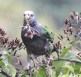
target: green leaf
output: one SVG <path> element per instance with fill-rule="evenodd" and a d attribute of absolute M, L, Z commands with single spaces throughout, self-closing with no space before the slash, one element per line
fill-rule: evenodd
<path fill-rule="evenodd" d="M 4 75 L 0 73 L 0 77 L 4 77 Z"/>
<path fill-rule="evenodd" d="M 0 67 L 6 66 L 4 65 L 6 64 L 2 61 L 0 61 Z"/>
<path fill-rule="evenodd" d="M 77 51 L 71 51 L 73 52 L 69 52 L 66 56 L 66 58 L 71 59 L 72 58 L 76 58 L 76 57 L 78 53 Z"/>
<path fill-rule="evenodd" d="M 24 74 L 22 74 L 21 77 L 26 77 L 26 75 Z"/>
<path fill-rule="evenodd" d="M 69 77 L 69 74 L 66 74 L 61 77 Z"/>
<path fill-rule="evenodd" d="M 69 77 L 69 73 L 65 73 L 67 74 L 60 75 L 57 77 Z"/>
<path fill-rule="evenodd" d="M 26 74 L 26 72 L 22 70 L 21 77 L 27 77 Z"/>
<path fill-rule="evenodd" d="M 7 57 L 8 61 L 12 61 L 12 57 L 8 54 L 4 54 L 5 57 Z"/>
<path fill-rule="evenodd" d="M 74 68 L 73 67 L 69 65 L 66 65 L 61 67 L 66 68 L 71 72 L 74 73 Z"/>
<path fill-rule="evenodd" d="M 64 62 L 62 61 L 54 61 L 53 63 L 53 67 L 55 67 L 56 77 L 58 77 L 58 76 L 60 73 L 62 69 L 62 66 L 64 66 Z"/>
<path fill-rule="evenodd" d="M 75 63 L 74 68 L 75 74 L 77 74 L 81 73 L 80 68 L 81 68 L 81 64 L 79 63 Z"/>
<path fill-rule="evenodd" d="M 5 68 L 7 69 L 5 69 L 8 73 L 9 71 L 9 74 L 13 77 L 15 77 L 16 73 L 16 71 L 15 67 L 10 64 L 8 64 Z"/>
<path fill-rule="evenodd" d="M 53 67 L 55 67 L 56 75 L 56 77 L 58 77 L 62 69 L 62 65 L 63 67 L 65 63 L 63 62 L 65 61 L 54 61 L 53 63 Z M 62 53 L 60 55 L 61 58 L 65 57 L 65 56 L 67 53 L 69 49 L 70 48 L 63 48 Z"/>
<path fill-rule="evenodd" d="M 81 57 L 77 55 L 76 58 L 79 58 L 77 59 L 81 60 Z"/>
<path fill-rule="evenodd" d="M 79 40 L 75 42 L 75 45 L 80 44 L 81 44 L 81 41 Z"/>
<path fill-rule="evenodd" d="M 47 77 L 45 69 L 44 70 L 41 66 L 38 71 L 34 73 L 34 77 Z"/>
<path fill-rule="evenodd" d="M 68 69 L 66 68 L 61 72 L 64 74 L 68 73 Z"/>
<path fill-rule="evenodd" d="M 62 53 L 60 55 L 61 58 L 65 57 L 65 56 L 67 53 L 69 49 L 70 48 L 63 48 Z"/>
<path fill-rule="evenodd" d="M 81 74 L 79 74 L 79 77 L 81 77 Z"/>

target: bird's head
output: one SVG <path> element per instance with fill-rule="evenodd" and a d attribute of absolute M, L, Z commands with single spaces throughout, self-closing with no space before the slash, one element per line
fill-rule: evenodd
<path fill-rule="evenodd" d="M 24 19 L 26 22 L 30 22 L 35 20 L 35 17 L 34 12 L 27 10 L 29 11 L 25 11 L 24 14 Z"/>

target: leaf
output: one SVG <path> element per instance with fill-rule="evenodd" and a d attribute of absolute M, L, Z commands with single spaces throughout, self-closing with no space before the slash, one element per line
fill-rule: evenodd
<path fill-rule="evenodd" d="M 4 75 L 0 73 L 0 77 L 4 77 Z"/>
<path fill-rule="evenodd" d="M 47 77 L 46 72 L 42 67 L 41 68 L 40 67 L 38 71 L 34 73 L 34 77 Z"/>
<path fill-rule="evenodd" d="M 79 58 L 77 59 L 81 60 L 81 57 L 77 55 L 76 58 Z"/>
<path fill-rule="evenodd" d="M 66 74 L 61 77 L 69 77 L 69 74 Z"/>
<path fill-rule="evenodd" d="M 0 61 L 0 67 L 6 66 L 4 65 L 6 64 L 2 61 Z"/>
<path fill-rule="evenodd" d="M 73 52 L 69 52 L 66 56 L 66 58 L 71 59 L 72 58 L 76 58 L 76 57 L 78 53 L 77 51 L 71 51 Z"/>
<path fill-rule="evenodd" d="M 15 67 L 10 64 L 8 64 L 6 68 L 6 71 L 10 72 L 8 73 L 11 74 L 12 77 L 15 77 L 16 73 L 16 71 Z"/>
<path fill-rule="evenodd" d="M 61 58 L 65 57 L 65 56 L 67 53 L 69 49 L 70 48 L 63 48 L 62 53 L 60 55 Z"/>
<path fill-rule="evenodd" d="M 24 74 L 22 74 L 21 77 L 26 77 L 26 75 Z"/>
<path fill-rule="evenodd" d="M 60 75 L 57 77 L 69 77 L 69 73 L 65 73 L 67 74 Z"/>
<path fill-rule="evenodd" d="M 53 63 L 53 67 L 55 67 L 56 75 L 56 77 L 58 77 L 58 76 L 60 73 L 62 69 L 62 66 L 64 66 L 64 62 L 62 61 L 54 61 Z"/>
<path fill-rule="evenodd" d="M 79 74 L 79 77 L 81 77 L 81 74 Z"/>
<path fill-rule="evenodd" d="M 81 64 L 79 63 L 75 63 L 74 68 L 75 74 L 79 74 L 81 71 L 80 72 Z"/>
<path fill-rule="evenodd" d="M 8 54 L 4 54 L 5 57 L 7 57 L 8 61 L 12 61 L 12 57 Z"/>
<path fill-rule="evenodd" d="M 61 72 L 64 74 L 68 73 L 68 69 L 66 68 Z"/>
<path fill-rule="evenodd" d="M 26 77 L 26 72 L 24 71 L 22 71 L 21 77 Z"/>
<path fill-rule="evenodd" d="M 62 69 L 62 65 L 63 67 L 65 63 L 63 62 L 65 61 L 54 61 L 53 63 L 53 67 L 55 67 L 56 75 L 56 77 L 58 77 L 58 76 L 60 73 Z M 69 49 L 70 48 L 63 48 L 62 53 L 61 52 L 60 57 L 65 57 L 65 56 L 67 53 Z"/>
<path fill-rule="evenodd" d="M 71 72 L 74 73 L 74 68 L 73 67 L 69 65 L 66 65 L 61 67 L 66 68 Z"/>
<path fill-rule="evenodd" d="M 79 40 L 75 42 L 75 45 L 80 44 L 81 44 L 81 41 Z"/>

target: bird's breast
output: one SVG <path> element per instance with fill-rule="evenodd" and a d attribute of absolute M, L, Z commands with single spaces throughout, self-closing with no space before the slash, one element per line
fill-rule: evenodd
<path fill-rule="evenodd" d="M 27 49 L 28 53 L 32 53 L 36 55 L 41 55 L 45 54 L 45 48 L 44 47 L 46 46 L 47 40 L 44 38 L 37 36 L 33 35 L 35 36 L 31 39 L 23 37 L 22 38 L 23 42 Z"/>

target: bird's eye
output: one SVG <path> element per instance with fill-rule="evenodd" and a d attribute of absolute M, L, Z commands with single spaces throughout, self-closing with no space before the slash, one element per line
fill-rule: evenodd
<path fill-rule="evenodd" d="M 31 16 L 34 16 L 32 13 Z"/>

